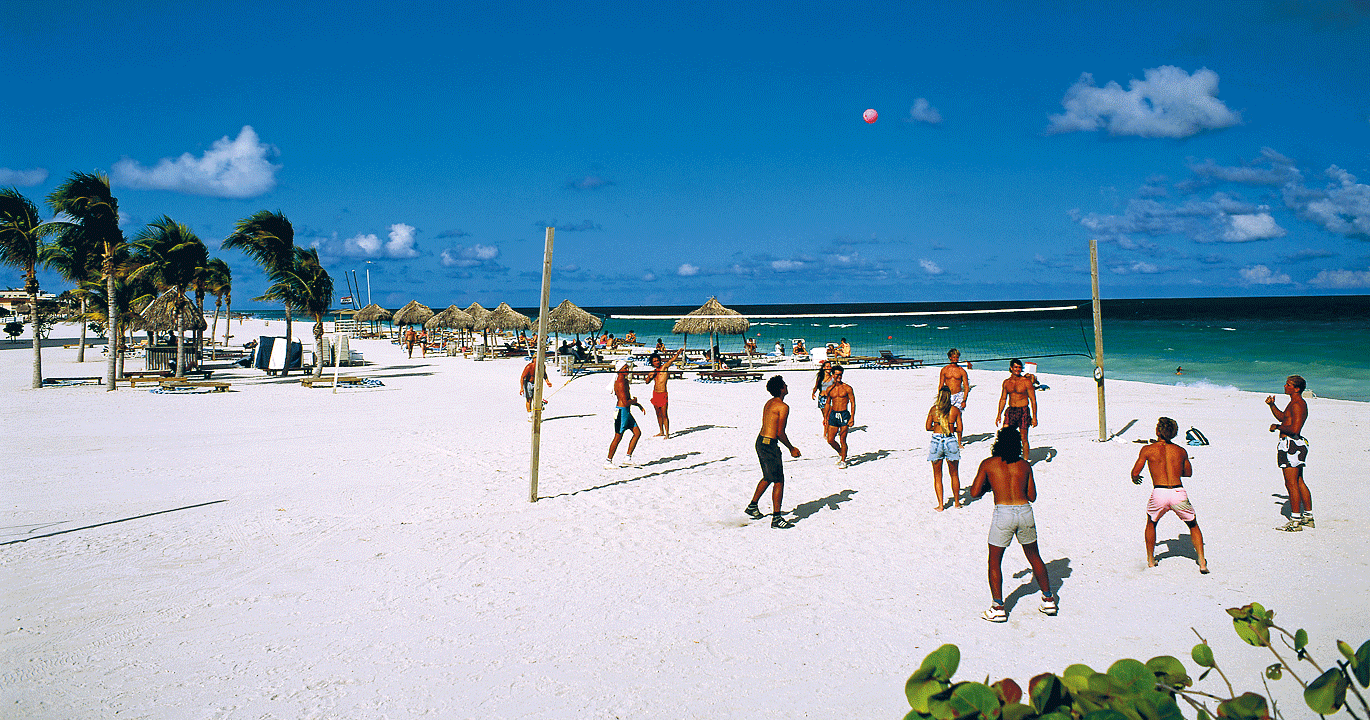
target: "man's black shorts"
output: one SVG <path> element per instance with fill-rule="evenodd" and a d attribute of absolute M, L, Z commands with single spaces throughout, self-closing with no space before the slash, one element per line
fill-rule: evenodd
<path fill-rule="evenodd" d="M 778 440 L 761 436 L 758 436 L 755 446 L 762 471 L 764 480 L 768 482 L 779 483 L 784 483 L 782 457 Z"/>

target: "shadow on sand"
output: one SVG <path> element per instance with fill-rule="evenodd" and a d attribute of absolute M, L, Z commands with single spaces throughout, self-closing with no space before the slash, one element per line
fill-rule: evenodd
<path fill-rule="evenodd" d="M 694 469 L 717 463 L 721 463 L 734 459 L 734 456 L 727 456 L 718 459 L 708 460 L 682 467 L 672 468 L 614 481 L 576 491 L 571 491 L 549 496 L 539 496 L 539 500 L 565 497 L 625 484 L 649 478 L 661 476 L 681 471 Z M 660 459 L 644 463 L 643 467 L 651 466 L 684 458 L 695 452 L 683 455 Z M 631 470 L 631 468 L 623 468 L 623 470 Z"/>
<path fill-rule="evenodd" d="M 1011 592 L 1004 600 L 1006 610 L 1012 612 L 1017 602 L 1021 599 L 1040 591 L 1035 580 L 1032 576 L 1030 567 L 1013 574 L 1012 578 L 1027 578 L 1027 581 Z M 1070 560 L 1066 558 L 1060 558 L 1045 563 L 1048 575 L 1053 588 L 1053 595 L 1057 594 L 1065 579 L 1071 576 Z"/>
<path fill-rule="evenodd" d="M 1059 452 L 1054 448 L 1049 446 L 1039 446 L 1041 447 L 1031 448 L 1030 453 L 1029 462 L 1033 465 L 1043 461 L 1048 462 L 1052 462 Z"/>
<path fill-rule="evenodd" d="M 798 522 L 811 516 L 822 510 L 840 510 L 840 504 L 849 501 L 857 490 L 847 489 L 835 494 L 819 499 L 800 504 L 793 509 L 791 513 L 794 522 Z"/>

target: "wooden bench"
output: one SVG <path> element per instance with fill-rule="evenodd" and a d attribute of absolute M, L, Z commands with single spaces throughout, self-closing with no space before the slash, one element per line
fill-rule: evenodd
<path fill-rule="evenodd" d="M 124 371 L 123 378 L 173 377 L 170 370 L 145 370 L 143 371 Z"/>
<path fill-rule="evenodd" d="M 78 348 L 82 344 L 78 342 L 74 344 L 64 344 L 63 347 L 65 349 Z M 90 348 L 95 348 L 96 344 L 87 342 L 85 347 Z"/>
<path fill-rule="evenodd" d="M 320 377 L 307 377 L 301 379 L 301 385 L 307 387 L 335 387 L 334 377 L 326 375 Z M 353 376 L 338 376 L 336 379 L 336 386 L 340 387 L 345 386 L 354 386 L 359 385 L 364 382 L 365 378 Z"/>
<path fill-rule="evenodd" d="M 632 371 L 628 373 L 632 380 L 639 382 L 648 382 L 652 377 L 656 371 L 654 370 L 646 370 L 644 371 Z M 682 379 L 684 375 L 683 371 L 676 369 L 671 369 L 667 371 L 668 379 Z"/>
<path fill-rule="evenodd" d="M 735 370 L 701 370 L 698 374 L 700 378 L 707 381 L 724 382 L 747 382 L 758 381 L 763 378 L 763 373 Z"/>
<path fill-rule="evenodd" d="M 86 377 L 49 377 L 43 378 L 42 382 L 44 385 L 70 383 L 82 383 L 94 381 L 97 384 L 103 385 L 103 377 L 99 376 L 90 376 Z"/>
<path fill-rule="evenodd" d="M 191 387 L 197 387 L 209 388 L 214 392 L 225 392 L 231 387 L 231 383 L 221 382 L 197 381 L 190 381 L 183 378 L 169 378 L 160 380 L 160 386 L 164 388 Z"/>
<path fill-rule="evenodd" d="M 163 381 L 169 379 L 169 376 L 156 375 L 152 376 L 117 378 L 116 385 L 120 382 L 127 382 L 132 387 L 136 387 L 140 384 L 159 384 Z"/>
<path fill-rule="evenodd" d="M 894 356 L 890 350 L 880 350 L 880 365 L 892 367 L 907 366 L 918 368 L 923 366 L 923 359 L 913 359 Z"/>

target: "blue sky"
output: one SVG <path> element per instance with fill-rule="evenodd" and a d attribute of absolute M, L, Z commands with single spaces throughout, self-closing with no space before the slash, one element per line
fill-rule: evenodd
<path fill-rule="evenodd" d="M 236 221 L 260 209 L 281 210 L 294 222 L 297 244 L 318 246 L 341 291 L 343 270 L 370 271 L 371 298 L 380 303 L 537 305 L 545 226 L 556 226 L 552 297 L 589 305 L 699 304 L 713 294 L 725 303 L 858 302 L 1080 298 L 1089 295 L 1088 240 L 1098 238 L 1104 297 L 1370 293 L 1370 2 L 1127 3 L 474 3 L 45 2 L 10 0 L 0 21 L 0 52 L 13 89 L 0 104 L 0 179 L 39 201 L 75 169 L 110 173 L 129 236 L 163 214 L 192 227 L 235 270 L 235 307 L 250 307 L 265 278 L 242 254 L 216 249 Z M 22 287 L 18 272 L 5 268 L 0 286 Z M 61 290 L 62 281 L 44 274 L 44 289 Z M 867 107 L 881 113 L 874 125 L 861 120 Z"/>

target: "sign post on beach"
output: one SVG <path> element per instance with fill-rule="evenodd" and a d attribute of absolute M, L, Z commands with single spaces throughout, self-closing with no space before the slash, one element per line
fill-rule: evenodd
<path fill-rule="evenodd" d="M 540 430 L 543 402 L 542 398 L 545 374 L 546 329 L 550 294 L 550 278 L 554 231 L 554 227 L 547 227 L 546 231 L 540 303 L 536 338 L 537 346 L 535 357 L 535 366 L 533 408 L 533 416 L 530 459 L 530 503 L 538 501 L 538 483 L 540 440 Z"/>
<path fill-rule="evenodd" d="M 1095 238 L 1089 240 L 1092 288 L 1092 309 L 1095 340 L 1095 367 L 1094 374 L 1097 385 L 1098 413 L 1099 427 L 1099 441 L 1104 443 L 1108 439 L 1106 423 L 1102 341 L 1101 306 L 1099 291 L 1099 281 L 1097 255 L 1097 242 Z"/>

